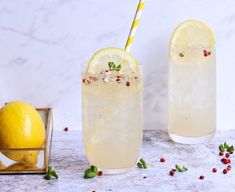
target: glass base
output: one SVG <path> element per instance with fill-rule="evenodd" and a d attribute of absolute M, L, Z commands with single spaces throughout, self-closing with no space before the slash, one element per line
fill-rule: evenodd
<path fill-rule="evenodd" d="M 189 137 L 181 136 L 170 133 L 169 134 L 169 135 L 174 142 L 184 144 L 199 144 L 208 142 L 214 137 L 215 133 L 214 133 L 207 135 L 199 137 Z"/>
<path fill-rule="evenodd" d="M 98 170 L 102 170 L 103 174 L 107 175 L 111 175 L 122 174 L 129 172 L 131 169 L 132 168 L 120 169 L 105 169 L 101 168 Z"/>

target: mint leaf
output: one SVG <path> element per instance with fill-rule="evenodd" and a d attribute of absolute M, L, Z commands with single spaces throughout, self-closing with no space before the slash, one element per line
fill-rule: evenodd
<path fill-rule="evenodd" d="M 92 165 L 90 168 L 85 171 L 84 176 L 85 179 L 88 179 L 96 177 L 98 174 L 98 170 L 96 166 Z"/>
<path fill-rule="evenodd" d="M 220 152 L 224 152 L 225 148 L 224 150 L 224 147 L 223 144 L 219 145 L 219 150 Z"/>
<path fill-rule="evenodd" d="M 139 161 L 137 164 L 138 168 L 141 168 L 139 169 L 143 168 L 143 166 Z"/>
<path fill-rule="evenodd" d="M 115 66 L 114 62 L 108 62 L 108 65 L 110 69 L 113 69 Z"/>
<path fill-rule="evenodd" d="M 121 69 L 121 65 L 120 64 L 116 67 L 116 71 L 120 71 Z"/>
<path fill-rule="evenodd" d="M 142 164 L 146 164 L 146 162 L 142 159 L 140 159 L 140 161 Z"/>
<path fill-rule="evenodd" d="M 147 169 L 147 163 L 142 159 L 141 158 L 137 164 L 138 168 L 143 169 Z"/>
<path fill-rule="evenodd" d="M 46 174 L 44 177 L 44 179 L 49 180 L 51 180 L 51 175 L 50 174 Z"/>
<path fill-rule="evenodd" d="M 219 145 L 219 150 L 220 152 L 224 152 L 226 148 L 227 152 L 233 152 L 234 150 L 234 146 L 233 145 L 229 146 L 225 141 L 224 144 Z"/>
<path fill-rule="evenodd" d="M 50 173 L 50 175 L 56 177 L 54 178 L 58 179 L 58 176 L 56 172 L 54 171 L 56 170 L 52 170 Z"/>
<path fill-rule="evenodd" d="M 224 148 L 229 148 L 229 146 L 225 141 L 224 144 Z"/>
<path fill-rule="evenodd" d="M 188 170 L 188 168 L 184 167 L 186 166 L 180 167 L 179 165 L 175 165 L 175 170 L 179 172 L 184 172 Z M 172 170 L 173 170 L 173 169 L 172 168 Z"/>
<path fill-rule="evenodd" d="M 97 174 L 90 169 L 88 169 L 85 171 L 84 178 L 88 179 L 93 178 L 97 176 Z"/>
<path fill-rule="evenodd" d="M 179 171 L 180 171 L 180 166 L 179 165 L 175 165 L 176 170 Z"/>
<path fill-rule="evenodd" d="M 52 180 L 50 179 L 54 178 L 58 179 L 58 176 L 55 170 L 50 166 L 48 166 L 48 170 L 45 176 L 43 177 L 47 180 Z"/>
<path fill-rule="evenodd" d="M 121 65 L 119 65 L 121 64 L 117 65 L 113 62 L 108 62 L 108 65 L 109 69 L 119 72 L 118 71 L 122 70 L 121 69 Z"/>
<path fill-rule="evenodd" d="M 234 150 L 234 146 L 233 145 L 227 148 L 227 152 L 233 152 Z"/>
<path fill-rule="evenodd" d="M 92 165 L 91 167 L 91 171 L 97 174 L 98 174 L 98 170 L 96 166 Z"/>

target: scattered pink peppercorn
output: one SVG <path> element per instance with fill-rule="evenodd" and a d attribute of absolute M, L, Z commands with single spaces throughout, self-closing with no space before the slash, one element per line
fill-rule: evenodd
<path fill-rule="evenodd" d="M 226 155 L 226 158 L 228 158 L 230 157 L 230 153 L 226 153 L 225 157 Z"/>
<path fill-rule="evenodd" d="M 232 170 L 231 169 L 231 165 L 228 165 L 227 168 L 228 171 Z"/>
<path fill-rule="evenodd" d="M 231 160 L 229 159 L 222 158 L 221 161 L 222 163 L 227 164 L 231 162 Z"/>
<path fill-rule="evenodd" d="M 216 170 L 218 169 L 214 168 L 213 167 L 212 172 L 216 173 L 218 171 Z"/>
<path fill-rule="evenodd" d="M 208 54 L 207 50 L 203 50 L 204 56 L 205 57 L 209 56 L 208 55 Z"/>
<path fill-rule="evenodd" d="M 160 162 L 162 162 L 162 163 L 166 161 L 164 158 L 160 158 Z"/>
<path fill-rule="evenodd" d="M 224 152 L 219 152 L 219 155 L 222 156 L 224 155 Z"/>
<path fill-rule="evenodd" d="M 228 159 L 223 158 L 222 160 L 221 158 L 221 162 L 225 163 L 223 164 L 228 164 L 232 162 L 230 161 L 232 160 Z"/>
<path fill-rule="evenodd" d="M 228 170 L 226 169 L 224 169 L 223 172 L 223 174 L 227 174 Z"/>
<path fill-rule="evenodd" d="M 66 133 L 68 131 L 68 127 L 65 127 L 64 130 Z"/>
<path fill-rule="evenodd" d="M 202 174 L 199 178 L 201 180 L 203 180 L 205 178 Z"/>
<path fill-rule="evenodd" d="M 223 162 L 224 164 L 228 164 L 228 160 L 227 159 L 223 159 Z"/>
<path fill-rule="evenodd" d="M 172 170 L 168 173 L 172 176 L 174 176 L 175 172 Z"/>
<path fill-rule="evenodd" d="M 98 173 L 98 176 L 102 176 L 103 174 L 102 170 L 101 172 L 100 170 Z"/>

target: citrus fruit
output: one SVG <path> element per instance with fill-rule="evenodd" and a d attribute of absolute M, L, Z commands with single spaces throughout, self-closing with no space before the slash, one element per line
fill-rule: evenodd
<path fill-rule="evenodd" d="M 18 101 L 14 101 L 16 102 L 7 103 L 4 107 L 0 109 L 0 148 L 40 148 L 43 146 L 45 138 L 45 129 L 44 124 L 39 113 L 30 105 L 24 102 Z M 10 159 L 19 162 L 30 164 L 36 164 L 38 159 L 38 151 L 12 151 L 10 152 L 3 152 L 4 155 Z"/>
<path fill-rule="evenodd" d="M 0 160 L 0 169 L 5 169 L 6 167 Z"/>
<path fill-rule="evenodd" d="M 171 37 L 170 44 L 170 58 L 171 62 L 185 65 L 192 66 L 196 63 L 202 63 L 200 64 L 206 63 L 208 59 L 212 59 L 215 57 L 204 57 L 204 52 L 215 55 L 215 39 L 214 35 L 212 31 L 207 25 L 200 21 L 194 20 L 189 20 L 182 23 L 178 26 L 176 28 L 173 33 Z"/>
<path fill-rule="evenodd" d="M 14 171 L 21 170 L 34 170 L 39 168 L 37 166 L 23 163 L 15 163 L 11 165 L 6 168 L 6 170 L 10 170 Z"/>
<path fill-rule="evenodd" d="M 134 57 L 131 54 L 120 48 L 105 48 L 96 52 L 91 59 L 88 64 L 86 70 L 87 73 L 90 73 L 95 74 L 107 69 L 108 68 L 108 64 L 109 62 L 113 62 L 118 65 L 121 65 L 121 69 L 119 72 L 122 74 L 129 74 L 132 72 L 138 73 L 138 63 Z"/>
<path fill-rule="evenodd" d="M 196 20 L 188 20 L 184 22 L 177 26 L 173 33 L 171 37 L 170 44 L 170 45 L 175 46 L 185 46 L 192 47 L 200 45 L 200 46 L 205 47 L 209 47 L 214 45 L 215 43 L 215 38 L 213 33 L 211 29 L 204 23 L 200 21 Z"/>

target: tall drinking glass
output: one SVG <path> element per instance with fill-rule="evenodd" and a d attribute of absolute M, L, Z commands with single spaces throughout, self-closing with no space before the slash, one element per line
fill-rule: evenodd
<path fill-rule="evenodd" d="M 83 118 L 83 127 L 84 143 L 86 155 L 91 165 L 95 165 L 105 173 L 108 174 L 113 174 L 125 172 L 135 165 L 138 158 L 142 141 L 142 127 L 143 123 L 142 106 L 142 80 L 137 62 L 130 54 L 119 48 L 106 48 L 96 53 L 89 62 L 83 75 L 82 90 Z"/>
<path fill-rule="evenodd" d="M 169 94 L 170 99 L 169 104 L 169 136 L 176 142 L 190 144 L 201 143 L 209 141 L 214 135 L 216 130 L 216 60 L 215 39 L 213 33 L 208 26 L 199 21 L 193 20 L 189 20 L 178 26 L 174 32 L 171 39 L 169 53 L 170 53 L 169 66 Z"/>

